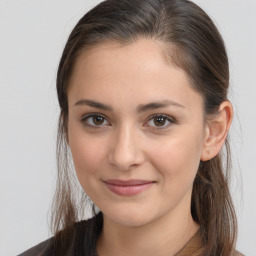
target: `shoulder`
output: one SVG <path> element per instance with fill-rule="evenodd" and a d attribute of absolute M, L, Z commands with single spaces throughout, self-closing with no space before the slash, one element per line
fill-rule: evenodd
<path fill-rule="evenodd" d="M 59 249 L 65 247 L 72 251 L 72 250 L 81 251 L 85 250 L 84 247 L 90 243 L 90 248 L 86 249 L 87 250 L 95 250 L 94 246 L 96 243 L 96 237 L 92 234 L 96 234 L 100 233 L 102 225 L 101 223 L 95 222 L 96 218 L 100 219 L 100 213 L 98 215 L 90 219 L 84 220 L 74 223 L 74 233 L 69 234 L 68 240 L 66 240 L 65 246 L 63 246 L 62 238 L 63 230 L 58 233 L 53 237 L 44 241 L 20 254 L 17 256 L 48 256 L 55 255 L 54 251 Z M 87 255 L 92 255 L 91 253 Z"/>
<path fill-rule="evenodd" d="M 52 238 L 48 239 L 31 248 L 20 254 L 17 256 L 46 256 L 46 251 L 50 244 L 52 240 Z"/>
<path fill-rule="evenodd" d="M 245 255 L 239 252 L 240 251 L 235 251 L 233 255 L 234 256 L 245 256 Z"/>

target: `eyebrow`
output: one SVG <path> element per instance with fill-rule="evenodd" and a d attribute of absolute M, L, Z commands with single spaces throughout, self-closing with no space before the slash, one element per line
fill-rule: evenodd
<path fill-rule="evenodd" d="M 136 109 L 138 113 L 144 112 L 150 110 L 161 108 L 164 108 L 170 106 L 174 106 L 182 108 L 184 108 L 186 107 L 174 101 L 170 100 L 163 100 L 161 101 L 153 102 L 146 104 L 142 104 L 138 105 L 137 109 Z M 80 99 L 82 100 L 78 100 L 75 104 L 75 106 L 78 106 L 85 105 L 103 110 L 109 111 L 113 111 L 113 108 L 110 106 L 93 100 L 85 99 Z"/>

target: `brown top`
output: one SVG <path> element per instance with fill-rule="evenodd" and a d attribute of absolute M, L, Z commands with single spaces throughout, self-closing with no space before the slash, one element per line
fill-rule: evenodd
<path fill-rule="evenodd" d="M 44 253 L 44 252 L 48 246 L 49 242 L 50 244 L 50 239 L 47 240 L 37 245 L 18 255 L 19 256 L 46 256 L 48 255 Z"/>
<path fill-rule="evenodd" d="M 194 235 L 180 251 L 173 256 L 198 256 L 202 254 L 203 247 L 202 244 L 200 232 L 200 228 Z"/>
<path fill-rule="evenodd" d="M 177 253 L 173 256 L 201 256 L 203 252 L 203 246 L 200 232 L 200 228 L 194 235 L 182 249 Z M 245 256 L 236 250 L 233 254 L 229 256 Z"/>
<path fill-rule="evenodd" d="M 194 235 L 180 251 L 173 256 L 201 256 L 203 251 L 203 247 L 201 238 L 200 228 Z M 91 242 L 88 232 L 83 232 L 82 235 L 79 232 L 79 242 L 74 246 L 77 248 L 68 255 L 73 256 L 97 256 L 95 251 L 97 247 L 91 244 L 93 249 L 87 251 L 85 245 L 88 244 L 88 238 Z M 55 254 L 50 250 L 52 244 L 53 238 L 51 238 L 37 245 L 17 256 L 54 256 Z M 84 227 L 80 230 L 85 230 L 84 228 L 90 229 L 91 226 L 94 225 L 93 218 L 87 221 L 82 221 L 76 224 L 77 229 Z M 244 256 L 240 252 L 236 251 L 230 256 Z M 96 245 L 96 241 L 95 242 Z"/>

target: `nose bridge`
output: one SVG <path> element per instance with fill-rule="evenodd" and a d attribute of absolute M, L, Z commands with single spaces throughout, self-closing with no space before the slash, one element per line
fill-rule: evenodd
<path fill-rule="evenodd" d="M 110 162 L 114 165 L 120 170 L 128 170 L 131 166 L 139 164 L 143 161 L 143 154 L 140 147 L 140 142 L 139 135 L 135 128 L 130 124 L 123 124 L 113 132 L 113 144 L 111 145 L 110 156 L 109 154 L 110 160 Z"/>

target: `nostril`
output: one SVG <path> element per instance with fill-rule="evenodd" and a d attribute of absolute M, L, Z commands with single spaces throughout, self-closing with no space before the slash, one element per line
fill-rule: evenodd
<path fill-rule="evenodd" d="M 112 148 L 109 151 L 109 160 L 110 164 L 114 166 L 119 170 L 129 170 L 134 168 L 144 162 L 144 157 L 139 144 L 134 133 L 136 131 L 127 125 L 123 126 L 125 125 L 121 126 L 117 129 L 115 134 L 113 133 L 114 138 L 113 136 L 111 143 Z"/>
<path fill-rule="evenodd" d="M 138 150 L 137 152 L 133 151 L 123 150 L 125 151 L 115 151 L 111 153 L 110 152 L 109 161 L 112 165 L 114 165 L 117 169 L 122 170 L 129 170 L 134 168 L 138 166 L 142 163 L 144 158 L 142 154 Z"/>

